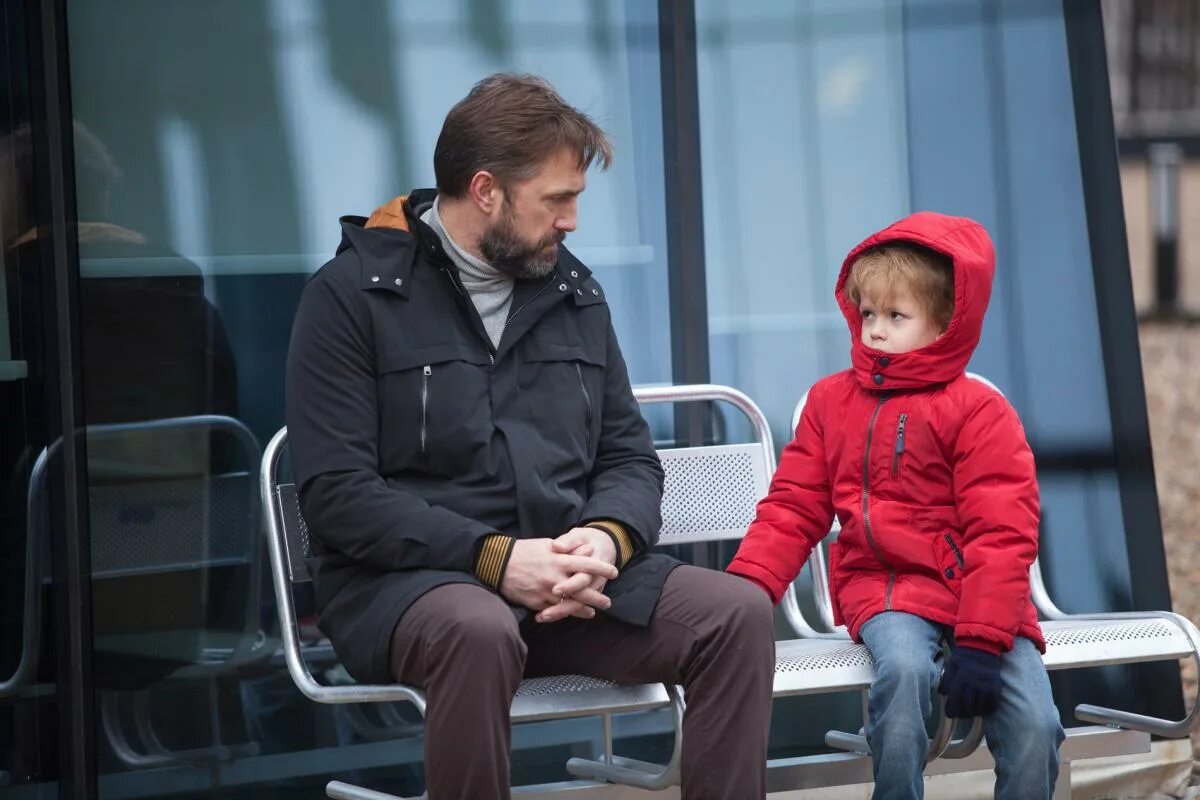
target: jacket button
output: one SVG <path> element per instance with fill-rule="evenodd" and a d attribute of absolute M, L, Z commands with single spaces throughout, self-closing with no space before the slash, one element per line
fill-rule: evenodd
<path fill-rule="evenodd" d="M 598 289 L 592 289 L 592 294 L 596 296 L 599 296 L 600 293 Z"/>
<path fill-rule="evenodd" d="M 579 296 L 583 296 L 583 294 L 582 289 L 577 289 L 576 291 Z"/>
<path fill-rule="evenodd" d="M 881 367 L 885 367 L 889 366 L 890 362 L 890 358 L 886 356 L 879 358 L 879 363 Z"/>
<path fill-rule="evenodd" d="M 951 567 L 947 567 L 944 572 L 945 576 L 949 579 L 954 579 L 954 569 Z"/>
<path fill-rule="evenodd" d="M 563 283 L 559 285 L 559 291 L 566 291 L 568 287 L 565 283 Z"/>
<path fill-rule="evenodd" d="M 404 281 L 400 278 L 396 278 L 393 283 L 397 286 L 402 286 L 403 282 Z"/>
<path fill-rule="evenodd" d="M 572 278 L 578 278 L 578 272 L 574 270 L 573 269 L 570 273 L 570 274 Z"/>
<path fill-rule="evenodd" d="M 884 375 L 877 373 L 873 377 L 873 382 L 877 385 L 882 385 L 884 382 Z"/>
<path fill-rule="evenodd" d="M 372 282 L 379 282 L 380 279 L 379 276 L 372 276 L 371 279 Z"/>

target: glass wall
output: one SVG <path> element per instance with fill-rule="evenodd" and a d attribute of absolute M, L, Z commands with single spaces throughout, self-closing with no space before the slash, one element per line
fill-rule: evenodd
<path fill-rule="evenodd" d="M 657 8 L 645 2 L 562 3 L 551 16 L 537 3 L 286 0 L 69 3 L 80 234 L 86 409 L 90 425 L 89 460 L 100 785 L 102 797 L 207 793 L 211 796 L 317 796 L 333 773 L 402 794 L 421 792 L 419 727 L 408 716 L 316 707 L 295 691 L 278 655 L 255 496 L 255 469 L 261 447 L 282 424 L 283 368 L 293 312 L 307 277 L 334 253 L 342 214 L 362 214 L 410 189 L 433 185 L 432 154 L 445 112 L 482 76 L 502 70 L 540 73 L 611 132 L 617 157 L 610 172 L 592 174 L 580 204 L 580 226 L 567 243 L 604 284 L 635 383 L 671 380 Z M 595 720 L 534 726 L 516 735 L 515 780 L 562 780 L 567 755 L 589 752 L 601 726 Z M 337 670 L 305 617 L 316 668 L 336 679 Z M 669 720 L 649 720 L 625 732 L 666 730 Z"/>
<path fill-rule="evenodd" d="M 767 410 L 779 446 L 791 439 L 792 408 L 818 378 L 850 366 L 847 328 L 832 295 L 844 254 L 866 236 L 913 211 L 929 209 L 976 218 L 989 229 L 997 248 L 996 282 L 980 345 L 968 368 L 993 380 L 1018 409 L 1036 454 L 1042 498 L 1042 562 L 1051 592 L 1065 609 L 1081 612 L 1131 609 L 1131 590 L 1124 530 L 1093 276 L 1062 4 L 1055 2 L 995 2 L 991 0 L 819 0 L 747 3 L 713 1 L 697 4 L 701 123 L 712 379 L 744 389 Z M 1138 701 L 1136 669 L 1115 670 L 1058 681 L 1064 719 L 1083 695 L 1119 705 Z"/>

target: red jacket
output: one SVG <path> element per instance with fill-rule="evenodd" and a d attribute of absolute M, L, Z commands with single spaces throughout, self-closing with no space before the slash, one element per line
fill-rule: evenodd
<path fill-rule="evenodd" d="M 850 327 L 852 368 L 820 380 L 810 392 L 793 441 L 785 448 L 776 474 L 729 571 L 760 581 L 777 603 L 837 516 L 842 528 L 829 557 L 835 619 L 857 640 L 863 623 L 883 610 L 905 611 L 953 627 L 956 642 L 997 653 L 1009 650 L 1018 634 L 1045 648 L 1030 594 L 1028 571 L 1037 553 L 1039 502 L 1034 460 L 1017 414 L 1000 394 L 963 373 L 978 342 L 991 290 L 995 263 L 993 247 L 985 229 L 974 221 L 921 211 L 900 221 L 856 246 L 845 259 L 834 294 Z M 843 290 L 852 263 L 866 248 L 896 240 L 914 241 L 951 257 L 955 270 L 955 313 L 945 334 L 934 343 L 908 353 L 887 355 L 860 343 L 860 312 Z"/>

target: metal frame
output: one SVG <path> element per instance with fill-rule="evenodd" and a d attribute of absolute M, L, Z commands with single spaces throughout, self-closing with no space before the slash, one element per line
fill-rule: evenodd
<path fill-rule="evenodd" d="M 54 621 L 56 692 L 55 710 L 59 732 L 56 758 L 61 797 L 82 800 L 96 795 L 96 729 L 92 691 L 92 615 L 86 489 L 86 450 L 79 436 L 84 424 L 78 251 L 75 233 L 75 169 L 65 0 L 41 0 L 22 4 L 22 14 L 11 21 L 23 28 L 29 95 L 21 105 L 28 116 L 34 144 L 34 194 L 29 198 L 33 215 L 23 222 L 38 230 L 43 294 L 45 442 L 64 438 L 62 468 L 53 475 L 53 527 L 58 537 L 50 564 L 56 589 L 51 598 Z"/>
<path fill-rule="evenodd" d="M 1111 454 L 1119 489 L 1129 577 L 1129 609 L 1145 611 L 1170 607 L 1171 602 L 1156 487 L 1124 217 L 1101 4 L 1093 0 L 1061 0 L 1090 256 L 1112 433 Z M 1181 709 L 1181 687 L 1178 670 L 1142 669 L 1138 677 L 1139 691 L 1145 704 L 1168 714 Z"/>
<path fill-rule="evenodd" d="M 658 0 L 658 10 L 667 256 L 673 382 L 677 385 L 705 385 L 710 380 L 710 370 L 702 181 L 702 158 L 700 137 L 696 15 L 694 0 Z M 712 432 L 711 420 L 702 408 L 678 408 L 675 413 L 676 439 L 687 445 L 700 445 L 710 440 Z"/>
<path fill-rule="evenodd" d="M 26 536 L 22 626 L 22 648 L 15 671 L 0 683 L 0 700 L 20 694 L 35 676 L 39 659 L 42 605 L 39 587 L 50 576 L 43 571 L 48 557 L 48 533 L 44 528 L 50 476 L 49 462 L 64 446 L 60 438 L 40 452 L 32 467 L 26 499 Z M 130 433 L 150 433 L 161 430 L 181 430 L 200 428 L 232 435 L 245 449 L 249 461 L 257 461 L 259 450 L 256 439 L 244 424 L 231 417 L 216 415 L 196 415 L 140 422 L 91 425 L 84 430 L 86 440 L 121 436 Z M 238 647 L 230 649 L 208 649 L 206 665 L 224 667 L 250 661 L 261 645 L 251 639 L 239 641 Z M 251 570 L 250 594 L 258 597 L 260 578 L 257 562 L 258 547 L 247 547 Z M 248 631 L 257 626 L 257 609 L 247 605 L 244 628 Z M 104 577 L 105 573 L 95 573 L 93 577 Z"/>
<path fill-rule="evenodd" d="M 26 536 L 22 626 L 22 648 L 14 672 L 0 683 L 0 699 L 22 695 L 36 678 L 41 642 L 42 615 L 41 584 L 50 577 L 46 572 L 49 534 L 45 527 L 48 503 L 51 461 L 64 449 L 61 437 L 39 453 L 31 471 L 26 500 Z M 135 767 L 159 766 L 180 761 L 230 758 L 258 753 L 257 745 L 253 742 L 230 745 L 222 743 L 214 684 L 210 684 L 210 721 L 214 745 L 173 752 L 162 744 L 149 719 L 144 693 L 135 693 L 135 726 L 140 747 L 133 746 L 121 727 L 118 692 L 105 692 L 98 705 L 102 728 L 115 755 L 125 764 Z M 233 648 L 202 648 L 199 662 L 174 672 L 176 677 L 208 679 L 250 661 L 271 655 L 263 650 L 261 637 L 245 635 L 257 629 L 261 574 L 258 557 L 259 549 L 251 539 L 246 549 L 249 583 L 241 636 Z M 83 430 L 86 441 L 120 437 L 131 433 L 152 434 L 158 431 L 200 429 L 231 436 L 244 450 L 249 466 L 260 461 L 257 440 L 245 425 L 232 417 L 216 415 L 199 415 L 139 422 L 92 425 Z M 93 572 L 93 577 L 102 577 L 108 573 Z"/>
<path fill-rule="evenodd" d="M 288 569 L 288 557 L 281 518 L 282 510 L 277 492 L 276 477 L 279 463 L 287 442 L 287 427 L 279 429 L 264 449 L 260 474 L 260 498 L 262 506 L 283 650 L 288 671 L 296 687 L 311 700 L 327 704 L 405 701 L 412 703 L 423 717 L 427 711 L 424 694 L 415 688 L 399 684 L 387 685 L 369 685 L 325 686 L 317 682 L 303 661 Z"/>

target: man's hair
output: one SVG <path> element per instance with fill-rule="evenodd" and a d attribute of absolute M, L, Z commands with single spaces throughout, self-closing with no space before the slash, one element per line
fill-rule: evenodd
<path fill-rule="evenodd" d="M 944 330 L 950 323 L 954 310 L 954 284 L 953 265 L 950 258 L 929 248 L 910 242 L 894 242 L 872 248 L 863 253 L 853 264 L 845 285 L 845 293 L 856 304 L 861 304 L 864 292 L 878 302 L 889 303 L 898 291 L 907 291 Z"/>
<path fill-rule="evenodd" d="M 449 197 L 460 197 L 466 194 L 472 178 L 478 171 L 489 171 L 503 186 L 531 178 L 547 159 L 566 146 L 577 155 L 580 169 L 585 171 L 594 161 L 607 170 L 613 160 L 612 145 L 606 133 L 585 114 L 569 105 L 545 79 L 536 76 L 501 73 L 482 79 L 447 115 L 435 148 L 434 167 L 438 191 Z"/>

